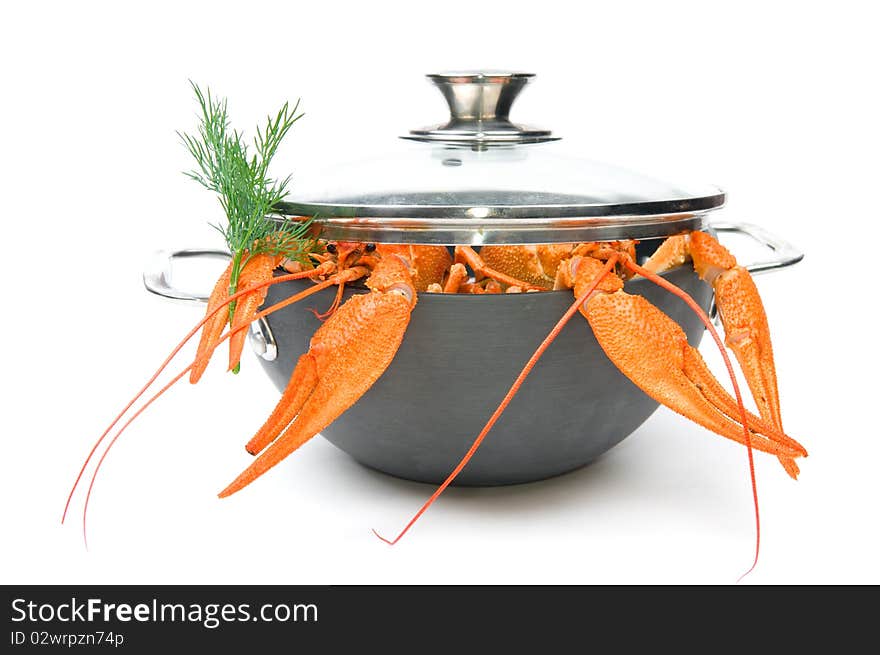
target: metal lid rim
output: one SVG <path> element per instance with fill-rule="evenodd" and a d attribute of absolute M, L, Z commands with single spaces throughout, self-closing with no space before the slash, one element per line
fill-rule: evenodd
<path fill-rule="evenodd" d="M 726 193 L 720 192 L 712 195 L 690 198 L 609 204 L 506 205 L 483 206 L 474 204 L 464 205 L 441 205 L 351 204 L 286 201 L 278 204 L 279 213 L 283 215 L 313 216 L 317 219 L 354 218 L 422 219 L 426 220 L 445 219 L 461 219 L 470 220 L 503 219 L 511 222 L 510 228 L 519 227 L 511 221 L 519 219 L 543 219 L 546 223 L 558 218 L 579 219 L 613 218 L 622 221 L 627 216 L 637 216 L 642 218 L 650 216 L 665 217 L 720 208 L 726 203 Z"/>

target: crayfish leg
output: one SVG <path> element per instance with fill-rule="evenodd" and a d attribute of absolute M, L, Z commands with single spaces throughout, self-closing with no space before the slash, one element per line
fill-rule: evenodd
<path fill-rule="evenodd" d="M 468 273 L 466 267 L 461 263 L 455 263 L 450 267 L 448 276 L 442 288 L 442 293 L 458 293 L 462 284 L 468 279 Z"/>
<path fill-rule="evenodd" d="M 715 283 L 716 300 L 725 330 L 725 343 L 734 353 L 739 362 L 761 414 L 771 420 L 781 429 L 781 415 L 774 358 L 767 317 L 753 279 L 745 268 L 736 267 L 718 276 Z"/>
<path fill-rule="evenodd" d="M 310 353 L 306 353 L 300 357 L 280 400 L 266 422 L 251 439 L 246 446 L 246 451 L 252 455 L 256 455 L 277 438 L 280 433 L 292 422 L 312 393 L 318 380 L 315 361 Z"/>
<path fill-rule="evenodd" d="M 735 420 L 739 420 L 741 414 L 736 401 L 724 388 L 711 372 L 697 349 L 690 346 L 684 349 L 683 370 L 688 379 L 692 380 L 697 387 L 710 403 L 727 416 Z M 802 456 L 807 456 L 807 451 L 800 443 L 779 430 L 774 423 L 763 417 L 756 416 L 750 412 L 746 412 L 747 426 L 752 430 L 769 436 L 775 441 L 796 451 Z"/>
<path fill-rule="evenodd" d="M 526 290 L 544 290 L 552 287 L 553 280 L 544 275 L 543 270 L 537 270 L 534 261 L 526 255 L 530 246 L 505 246 L 501 247 L 485 246 L 478 255 L 470 246 L 455 246 L 455 262 L 468 265 L 474 271 L 477 282 L 486 277 L 508 286 L 517 286 Z M 498 269 L 509 270 L 511 274 L 505 273 Z"/>
<path fill-rule="evenodd" d="M 258 308 L 265 299 L 269 288 L 262 283 L 272 278 L 273 272 L 279 262 L 279 257 L 262 254 L 252 256 L 242 270 L 237 290 L 246 290 L 253 287 L 259 287 L 236 302 L 231 324 L 232 334 L 229 345 L 229 370 L 233 370 L 239 363 L 247 335 L 247 330 L 239 329 L 250 324 L 253 320 Z"/>
<path fill-rule="evenodd" d="M 354 296 L 344 303 L 313 335 L 309 350 L 294 371 L 294 377 L 301 376 L 305 383 L 303 393 L 307 397 L 301 407 L 283 408 L 285 397 L 279 404 L 275 422 L 270 418 L 269 425 L 259 432 L 249 445 L 255 450 L 273 439 L 275 435 L 284 430 L 257 458 L 253 463 L 219 494 L 221 498 L 232 494 L 254 481 L 330 424 L 357 401 L 377 380 L 393 360 L 405 333 L 415 299 L 415 292 L 405 281 L 395 284 L 391 278 L 387 289 Z M 295 404 L 303 398 L 296 391 L 296 382 L 292 379 L 285 394 Z M 381 280 L 382 273 L 376 270 L 370 282 Z M 293 414 L 294 418 L 285 424 L 284 420 Z"/>
<path fill-rule="evenodd" d="M 762 418 L 773 423 L 779 432 L 783 432 L 776 371 L 768 321 L 759 292 L 749 271 L 738 264 L 734 256 L 711 235 L 701 232 L 695 232 L 690 235 L 689 246 L 695 269 L 701 278 L 712 284 L 715 292 L 715 300 L 725 333 L 725 345 L 732 350 L 740 366 Z M 799 472 L 796 462 L 780 458 L 780 462 L 790 476 L 796 479 Z"/>
<path fill-rule="evenodd" d="M 197 383 L 207 367 L 212 354 L 228 321 L 228 312 L 216 310 L 227 301 L 232 267 L 231 261 L 223 274 L 219 277 L 209 297 L 206 314 L 209 318 L 203 327 L 189 380 L 193 384 Z"/>
<path fill-rule="evenodd" d="M 587 302 L 586 312 L 589 322 L 600 345 L 617 368 L 648 395 L 671 409 L 721 436 L 749 446 L 741 424 L 730 418 L 704 394 L 698 382 L 688 377 L 689 368 L 685 366 L 685 351 L 691 348 L 683 331 L 678 325 L 644 298 L 619 291 L 596 295 Z M 752 447 L 769 453 L 791 457 L 800 454 L 788 445 L 778 443 L 767 436 L 756 433 L 750 439 Z"/>
<path fill-rule="evenodd" d="M 645 262 L 642 267 L 653 273 L 661 273 L 682 265 L 691 260 L 689 245 L 689 234 L 682 234 L 669 237 L 664 240 Z"/>

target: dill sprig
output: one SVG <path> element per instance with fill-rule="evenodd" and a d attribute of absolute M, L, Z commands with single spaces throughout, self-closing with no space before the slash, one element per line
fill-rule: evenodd
<path fill-rule="evenodd" d="M 223 235 L 232 256 L 229 290 L 230 296 L 237 291 L 241 272 L 250 258 L 258 254 L 281 255 L 310 266 L 309 253 L 320 252 L 320 245 L 313 233 L 311 221 L 273 220 L 270 216 L 287 195 L 290 176 L 278 181 L 268 175 L 269 165 L 283 139 L 293 125 L 303 114 L 297 112 L 299 101 L 291 108 L 286 101 L 274 117 L 269 114 L 264 128 L 258 127 L 253 143 L 254 150 L 252 155 L 241 131 L 230 129 L 226 98 L 214 99 L 209 88 L 205 94 L 194 82 L 190 81 L 201 111 L 197 135 L 177 133 L 195 160 L 198 167 L 184 174 L 217 194 L 227 219 L 225 225 L 211 224 Z M 229 305 L 229 321 L 233 317 L 235 302 Z"/>

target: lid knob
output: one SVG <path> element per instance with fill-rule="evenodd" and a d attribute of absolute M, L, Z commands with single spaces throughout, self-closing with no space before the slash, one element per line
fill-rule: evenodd
<path fill-rule="evenodd" d="M 510 108 L 522 88 L 535 76 L 531 73 L 482 71 L 433 74 L 427 76 L 440 90 L 449 105 L 450 119 L 448 123 L 412 131 L 403 138 L 421 141 L 460 145 L 480 149 L 493 146 L 553 141 L 559 138 L 550 136 L 550 131 L 512 123 L 509 119 Z"/>

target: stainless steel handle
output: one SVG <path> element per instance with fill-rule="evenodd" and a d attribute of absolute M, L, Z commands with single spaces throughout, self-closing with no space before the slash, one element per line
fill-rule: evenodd
<path fill-rule="evenodd" d="M 804 254 L 788 242 L 768 232 L 756 224 L 729 222 L 714 222 L 709 225 L 710 230 L 716 233 L 734 233 L 746 235 L 774 252 L 776 256 L 771 259 L 763 260 L 743 265 L 748 270 L 753 274 L 771 271 L 790 266 L 803 260 Z M 717 311 L 717 307 L 713 296 L 709 314 L 717 326 L 721 323 Z"/>
<path fill-rule="evenodd" d="M 172 281 L 172 270 L 174 261 L 187 258 L 202 259 L 220 259 L 227 260 L 231 257 L 227 251 L 208 249 L 184 249 L 171 251 L 164 250 L 156 252 L 149 261 L 143 274 L 143 284 L 148 291 L 164 298 L 188 304 L 206 304 L 211 293 L 193 293 L 176 288 Z M 268 323 L 263 317 L 251 324 L 249 330 L 249 340 L 255 353 L 268 362 L 277 359 L 277 344 Z"/>
<path fill-rule="evenodd" d="M 746 235 L 775 253 L 775 258 L 764 260 L 744 265 L 747 270 L 754 274 L 770 271 L 794 265 L 803 259 L 804 254 L 788 242 L 768 232 L 759 226 L 748 223 L 724 222 L 714 222 L 709 225 L 709 229 L 719 233 L 734 233 Z"/>
<path fill-rule="evenodd" d="M 160 250 L 156 252 L 147 263 L 146 269 L 143 274 L 143 282 L 146 289 L 150 292 L 164 298 L 191 304 L 202 304 L 207 302 L 210 294 L 195 294 L 176 288 L 171 281 L 173 264 L 175 260 L 190 258 L 204 259 L 209 258 L 227 260 L 231 257 L 228 252 L 220 250 L 192 249 L 184 249 L 173 251 Z"/>

